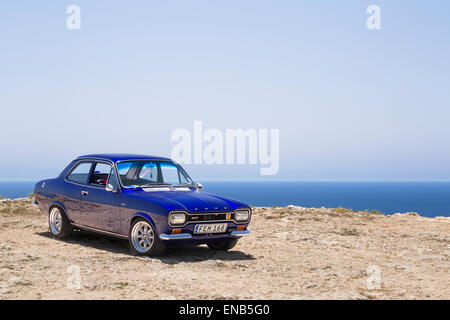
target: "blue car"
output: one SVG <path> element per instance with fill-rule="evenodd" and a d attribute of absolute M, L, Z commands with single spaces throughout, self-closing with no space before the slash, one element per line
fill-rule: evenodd
<path fill-rule="evenodd" d="M 126 154 L 93 154 L 79 157 L 70 163 L 57 178 L 39 181 L 34 189 L 35 202 L 43 213 L 48 213 L 49 228 L 52 235 L 57 238 L 68 237 L 76 228 L 127 239 L 133 254 L 154 256 L 161 255 L 166 247 L 173 244 L 180 245 L 192 245 L 207 244 L 212 250 L 228 250 L 234 247 L 241 237 L 250 233 L 247 228 L 251 219 L 251 207 L 245 203 L 204 192 L 201 185 L 194 182 L 180 165 L 168 158 Z"/>

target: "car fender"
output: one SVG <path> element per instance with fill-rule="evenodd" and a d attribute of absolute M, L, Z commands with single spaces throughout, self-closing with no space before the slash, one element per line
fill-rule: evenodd
<path fill-rule="evenodd" d="M 130 221 L 130 224 L 128 228 L 128 233 L 133 221 L 138 217 L 141 217 L 147 220 L 148 220 L 148 222 L 152 224 L 153 228 L 155 229 L 159 236 L 158 228 L 157 227 L 153 219 L 146 213 L 140 212 L 136 212 L 132 217 Z"/>
<path fill-rule="evenodd" d="M 64 210 L 64 212 L 67 216 L 67 210 L 63 203 L 57 200 L 54 200 L 49 203 L 48 210 L 54 206 L 55 206 L 59 207 Z"/>

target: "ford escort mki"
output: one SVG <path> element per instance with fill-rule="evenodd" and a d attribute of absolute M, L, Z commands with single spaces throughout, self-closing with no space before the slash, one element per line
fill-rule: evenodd
<path fill-rule="evenodd" d="M 137 255 L 149 255 L 154 256 L 162 254 L 168 245 L 193 245 L 206 244 L 212 250 L 228 250 L 234 247 L 241 237 L 250 233 L 247 227 L 251 219 L 251 207 L 242 202 L 204 192 L 201 185 L 194 182 L 180 165 L 168 158 L 150 156 L 123 154 L 93 154 L 79 157 L 70 163 L 57 178 L 39 181 L 34 188 L 35 202 L 43 213 L 48 214 L 49 230 L 55 238 L 64 238 L 81 229 L 126 239 L 129 243 L 131 252 Z"/>

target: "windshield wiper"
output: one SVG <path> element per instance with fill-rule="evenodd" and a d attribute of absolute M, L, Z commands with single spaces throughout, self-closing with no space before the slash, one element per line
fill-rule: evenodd
<path fill-rule="evenodd" d="M 147 184 L 138 186 L 138 187 L 143 188 L 159 187 L 164 186 L 171 187 L 172 185 L 164 183 L 157 183 L 153 184 Z"/>
<path fill-rule="evenodd" d="M 151 184 L 137 185 L 130 186 L 135 189 L 135 190 L 144 188 L 163 187 L 176 188 L 191 187 L 195 187 L 195 185 L 191 183 L 184 183 L 175 185 L 164 183 L 155 183 Z"/>
<path fill-rule="evenodd" d="M 180 187 L 190 187 L 188 186 L 192 187 L 195 187 L 195 185 L 191 183 L 181 183 L 183 184 L 172 185 L 171 187 L 175 188 Z"/>

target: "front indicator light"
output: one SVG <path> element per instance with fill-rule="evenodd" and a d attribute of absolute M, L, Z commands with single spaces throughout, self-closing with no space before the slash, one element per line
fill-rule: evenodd
<path fill-rule="evenodd" d="M 237 229 L 239 231 L 245 230 L 247 228 L 244 226 L 238 226 Z"/>
<path fill-rule="evenodd" d="M 177 234 L 181 233 L 181 229 L 173 229 L 172 232 L 172 234 Z"/>

